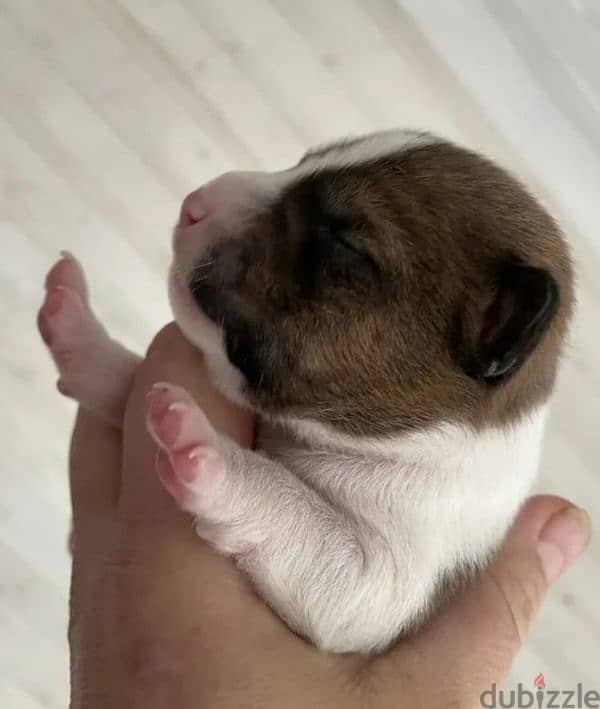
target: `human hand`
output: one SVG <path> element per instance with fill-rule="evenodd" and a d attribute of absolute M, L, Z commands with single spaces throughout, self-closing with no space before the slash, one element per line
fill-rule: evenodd
<path fill-rule="evenodd" d="M 160 332 L 138 372 L 129 401 L 123 435 L 80 410 L 73 436 L 70 466 L 74 532 L 74 544 L 69 637 L 71 650 L 72 707 L 145 707 L 286 708 L 419 707 L 478 707 L 480 693 L 504 678 L 550 585 L 586 547 L 590 532 L 588 516 L 564 500 L 547 496 L 531 498 L 515 523 L 494 563 L 416 634 L 377 657 L 325 655 L 295 636 L 262 602 L 230 560 L 220 557 L 195 536 L 190 522 L 159 484 L 154 467 L 155 449 L 145 429 L 145 395 L 156 381 L 167 381 L 182 385 L 197 399 L 216 427 L 245 446 L 252 443 L 252 424 L 248 416 L 218 395 L 208 382 L 200 353 L 185 341 L 173 325 Z"/>

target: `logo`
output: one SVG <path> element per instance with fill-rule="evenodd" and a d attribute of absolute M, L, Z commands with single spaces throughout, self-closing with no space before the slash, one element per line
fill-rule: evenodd
<path fill-rule="evenodd" d="M 595 690 L 586 690 L 579 682 L 574 689 L 555 689 L 547 687 L 544 674 L 540 672 L 533 680 L 533 692 L 519 682 L 516 689 L 499 689 L 494 682 L 491 689 L 483 691 L 480 696 L 480 706 L 486 709 L 600 709 L 600 693 Z"/>

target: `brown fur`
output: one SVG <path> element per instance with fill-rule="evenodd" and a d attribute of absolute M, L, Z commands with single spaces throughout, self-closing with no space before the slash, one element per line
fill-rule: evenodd
<path fill-rule="evenodd" d="M 565 241 L 554 221 L 513 177 L 484 158 L 442 141 L 358 166 L 321 172 L 292 185 L 275 205 L 253 220 L 242 240 L 223 242 L 204 259 L 215 264 L 190 286 L 209 315 L 224 323 L 229 357 L 247 374 L 249 398 L 266 412 L 294 414 L 329 423 L 350 434 L 388 434 L 446 420 L 459 421 L 481 427 L 516 418 L 546 398 L 552 389 L 560 351 L 573 305 L 573 275 Z M 513 374 L 493 384 L 469 373 L 468 357 L 476 356 L 490 313 L 502 323 L 501 305 L 496 307 L 500 269 L 511 259 L 550 273 L 558 288 L 558 307 L 532 352 Z"/>

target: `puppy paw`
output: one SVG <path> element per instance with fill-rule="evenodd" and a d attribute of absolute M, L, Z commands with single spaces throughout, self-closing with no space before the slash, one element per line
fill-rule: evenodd
<path fill-rule="evenodd" d="M 225 476 L 226 467 L 224 458 L 217 448 L 218 435 L 203 412 L 184 389 L 170 384 L 156 384 L 148 396 L 147 428 L 159 447 L 157 466 L 159 476 L 167 491 L 188 511 L 201 515 Z"/>
<path fill-rule="evenodd" d="M 79 294 L 82 300 L 87 304 L 89 299 L 88 289 L 82 267 L 74 256 L 70 252 L 62 251 L 61 257 L 57 262 L 50 270 L 46 276 L 45 285 L 46 290 L 50 291 L 58 287 L 67 288 Z"/>
<path fill-rule="evenodd" d="M 54 360 L 59 372 L 58 389 L 64 394 L 78 398 L 78 390 L 81 379 L 88 367 L 99 339 L 106 338 L 106 334 L 96 319 L 89 306 L 87 285 L 80 265 L 72 256 L 65 254 L 52 268 L 46 278 L 46 292 L 44 301 L 38 313 L 38 329 Z"/>

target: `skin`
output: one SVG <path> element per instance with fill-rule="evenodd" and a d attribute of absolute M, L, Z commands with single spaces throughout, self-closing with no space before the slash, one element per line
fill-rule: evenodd
<path fill-rule="evenodd" d="M 251 707 L 322 708 L 464 708 L 478 706 L 480 693 L 503 680 L 551 583 L 577 558 L 589 541 L 590 525 L 588 515 L 563 499 L 547 496 L 532 498 L 525 506 L 493 563 L 419 632 L 377 657 L 324 655 L 291 633 L 255 594 L 231 561 L 219 556 L 195 536 L 189 520 L 166 493 L 155 474 L 155 448 L 145 428 L 146 394 L 155 382 L 168 381 L 185 387 L 198 401 L 216 427 L 244 445 L 252 444 L 252 419 L 216 393 L 205 375 L 201 354 L 184 340 L 175 326 L 168 326 L 156 337 L 137 373 L 127 407 L 123 434 L 80 408 L 71 445 L 70 472 L 74 533 L 69 639 L 71 652 L 72 708 L 110 707 L 247 709 Z"/>

